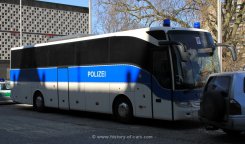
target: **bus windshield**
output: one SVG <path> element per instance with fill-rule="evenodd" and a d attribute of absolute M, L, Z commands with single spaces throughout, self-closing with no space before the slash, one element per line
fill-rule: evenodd
<path fill-rule="evenodd" d="M 169 38 L 172 41 L 174 41 L 182 43 L 186 52 L 188 53 L 188 60 L 186 61 L 179 60 L 180 66 L 179 70 L 178 70 L 176 75 L 180 76 L 182 80 L 180 88 L 181 87 L 183 88 L 188 87 L 203 87 L 205 82 L 208 77 L 209 74 L 214 73 L 220 72 L 220 68 L 217 49 L 216 50 L 214 42 L 211 35 L 211 34 L 207 32 L 193 31 L 175 31 L 173 30 L 168 32 Z"/>

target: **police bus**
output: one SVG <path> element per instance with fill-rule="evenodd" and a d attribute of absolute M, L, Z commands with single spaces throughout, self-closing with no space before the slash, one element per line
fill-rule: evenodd
<path fill-rule="evenodd" d="M 186 28 L 157 27 L 153 28 L 145 28 L 107 34 L 83 37 L 38 44 L 31 46 L 19 47 L 11 49 L 11 69 L 10 73 L 12 90 L 12 98 L 15 102 L 33 105 L 34 109 L 41 112 L 45 107 L 57 108 L 67 110 L 77 110 L 112 114 L 120 121 L 128 121 L 135 117 L 169 120 L 175 120 L 192 119 L 196 117 L 199 106 L 200 93 L 207 77 L 209 74 L 220 72 L 220 67 L 217 52 L 217 48 L 210 33 L 207 31 L 195 28 Z"/>

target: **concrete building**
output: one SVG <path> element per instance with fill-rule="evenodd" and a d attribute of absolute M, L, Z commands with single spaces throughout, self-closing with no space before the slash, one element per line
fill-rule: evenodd
<path fill-rule="evenodd" d="M 35 0 L 22 0 L 22 45 L 30 45 L 34 44 L 47 42 L 51 38 L 55 36 L 59 36 L 81 34 L 89 34 L 89 12 L 88 8 L 84 7 L 80 7 L 61 4 L 52 3 L 39 1 Z M 0 0 L 0 63 L 0 78 L 9 79 L 10 57 L 10 50 L 12 47 L 16 47 L 20 46 L 20 8 L 20 0 Z"/>

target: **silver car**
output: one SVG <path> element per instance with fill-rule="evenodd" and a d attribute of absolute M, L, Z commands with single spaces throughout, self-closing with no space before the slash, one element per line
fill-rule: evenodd
<path fill-rule="evenodd" d="M 229 134 L 238 134 L 245 130 L 245 72 L 232 72 L 230 73 L 224 73 L 214 74 L 210 75 L 205 87 L 201 98 L 199 114 L 199 118 L 206 126 L 206 128 L 210 130 L 223 129 L 223 131 Z"/>

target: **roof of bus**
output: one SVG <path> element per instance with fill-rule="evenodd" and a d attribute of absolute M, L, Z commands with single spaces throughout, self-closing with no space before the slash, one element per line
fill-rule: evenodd
<path fill-rule="evenodd" d="M 77 38 L 73 38 L 69 39 L 56 41 L 31 45 L 24 46 L 11 48 L 11 50 L 17 50 L 26 48 L 30 48 L 46 46 L 51 45 L 62 44 L 66 43 L 75 42 L 79 41 L 96 39 L 101 38 L 116 36 L 129 36 L 138 38 L 148 41 L 150 40 L 153 44 L 157 45 L 158 42 L 159 41 L 152 37 L 149 37 L 149 35 L 146 35 L 145 32 L 149 31 L 162 30 L 166 32 L 173 30 L 191 31 L 196 31 L 209 32 L 207 31 L 202 29 L 190 28 L 171 27 L 149 27 L 147 28 L 143 28 L 131 30 L 123 31 L 112 33 L 96 35 L 89 36 Z"/>

